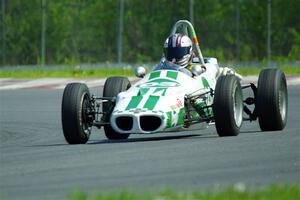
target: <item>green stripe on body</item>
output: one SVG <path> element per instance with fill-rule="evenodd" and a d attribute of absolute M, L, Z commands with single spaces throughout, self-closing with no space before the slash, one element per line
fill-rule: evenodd
<path fill-rule="evenodd" d="M 202 77 L 202 81 L 204 88 L 210 88 L 209 84 L 206 78 Z"/>
<path fill-rule="evenodd" d="M 131 100 L 126 108 L 126 110 L 128 110 L 132 108 L 136 108 L 139 104 L 141 101 L 143 97 L 144 96 L 132 96 Z"/>
<path fill-rule="evenodd" d="M 154 110 L 153 109 L 157 103 L 160 97 L 161 96 L 149 96 L 149 97 L 146 102 L 143 108 L 146 108 L 150 110 Z"/>
<path fill-rule="evenodd" d="M 184 118 L 184 108 L 181 108 L 178 115 L 177 125 L 179 125 L 183 124 Z"/>
<path fill-rule="evenodd" d="M 167 77 L 171 78 L 176 80 L 178 75 L 178 72 L 174 71 L 168 71 L 167 73 Z"/>
<path fill-rule="evenodd" d="M 166 113 L 167 115 L 167 125 L 166 123 L 167 128 L 170 128 L 172 125 L 172 112 L 170 111 Z"/>
<path fill-rule="evenodd" d="M 160 77 L 161 71 L 154 71 L 156 72 L 152 72 L 150 75 L 149 80 L 159 77 Z"/>

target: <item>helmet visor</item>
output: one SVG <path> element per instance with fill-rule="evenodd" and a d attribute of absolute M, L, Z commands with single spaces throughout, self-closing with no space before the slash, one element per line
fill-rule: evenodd
<path fill-rule="evenodd" d="M 167 47 L 169 48 L 164 48 L 164 52 L 166 59 L 170 61 L 175 58 L 176 59 L 180 59 L 184 56 L 190 53 L 190 48 L 192 47 Z"/>

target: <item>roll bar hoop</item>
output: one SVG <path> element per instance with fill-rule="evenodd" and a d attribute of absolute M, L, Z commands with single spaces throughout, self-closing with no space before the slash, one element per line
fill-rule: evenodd
<path fill-rule="evenodd" d="M 194 47 L 196 51 L 196 56 L 199 57 L 201 64 L 205 65 L 204 61 L 203 56 L 201 52 L 197 37 L 193 26 L 188 20 L 180 20 L 176 22 L 172 29 L 171 34 L 180 33 L 188 36 L 192 39 Z"/>

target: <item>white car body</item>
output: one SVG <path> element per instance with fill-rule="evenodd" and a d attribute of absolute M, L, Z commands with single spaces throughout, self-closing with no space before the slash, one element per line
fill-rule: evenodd
<path fill-rule="evenodd" d="M 119 133 L 129 134 L 141 134 L 154 133 L 164 131 L 177 131 L 184 127 L 185 109 L 185 98 L 189 96 L 205 94 L 202 99 L 203 101 L 203 105 L 211 105 L 213 101 L 213 96 L 209 94 L 210 90 L 215 88 L 217 76 L 219 72 L 218 64 L 216 58 L 208 58 L 206 64 L 206 71 L 198 76 L 191 77 L 182 72 L 173 70 L 161 70 L 153 71 L 137 82 L 126 91 L 119 94 L 116 99 L 116 104 L 110 118 L 110 123 L 113 129 Z M 129 119 L 127 122 L 118 122 L 118 119 L 127 119 L 132 118 L 132 127 L 128 127 L 123 123 L 131 123 Z M 154 125 L 150 129 L 146 123 L 151 123 Z M 152 123 L 155 119 L 161 123 Z M 144 119 L 143 116 L 147 116 Z"/>

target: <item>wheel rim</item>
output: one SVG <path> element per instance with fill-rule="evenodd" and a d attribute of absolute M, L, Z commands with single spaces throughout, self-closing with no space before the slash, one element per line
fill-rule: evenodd
<path fill-rule="evenodd" d="M 287 97 L 286 88 L 284 82 L 282 81 L 279 92 L 279 109 L 282 121 L 283 119 L 284 121 L 286 117 L 287 103 Z"/>
<path fill-rule="evenodd" d="M 236 126 L 239 127 L 241 126 L 243 117 L 242 118 L 243 107 L 243 103 L 241 90 L 236 87 L 233 98 L 234 106 L 233 105 L 234 118 Z"/>
<path fill-rule="evenodd" d="M 81 116 L 82 126 L 84 133 L 88 136 L 90 135 L 92 126 L 91 121 L 89 117 L 90 109 L 89 95 L 86 93 L 83 95 L 82 96 L 81 103 L 82 107 L 81 112 Z"/>

